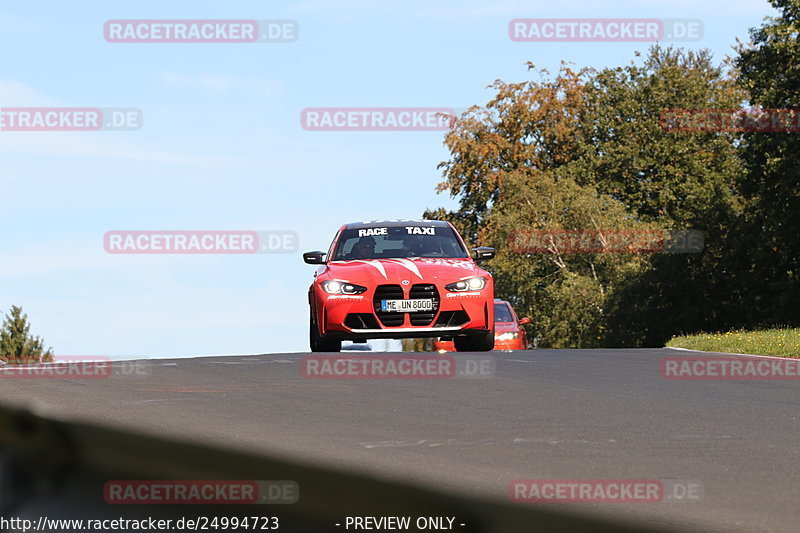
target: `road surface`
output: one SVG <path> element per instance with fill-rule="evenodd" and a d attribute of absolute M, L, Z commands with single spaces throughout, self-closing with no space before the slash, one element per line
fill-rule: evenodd
<path fill-rule="evenodd" d="M 302 376 L 301 363 L 309 354 L 273 354 L 127 362 L 115 363 L 109 378 L 33 379 L 7 376 L 0 385 L 0 402 L 33 407 L 39 412 L 338 466 L 344 466 L 390 478 L 424 482 L 435 488 L 507 501 L 510 482 L 520 479 L 648 479 L 702 483 L 702 495 L 690 502 L 545 504 L 570 511 L 722 532 L 797 532 L 800 473 L 799 381 L 675 381 L 662 379 L 659 363 L 663 357 L 695 355 L 668 349 L 611 349 L 603 350 L 542 350 L 472 354 L 472 360 L 487 362 L 475 376 L 458 375 L 447 379 L 318 379 Z"/>

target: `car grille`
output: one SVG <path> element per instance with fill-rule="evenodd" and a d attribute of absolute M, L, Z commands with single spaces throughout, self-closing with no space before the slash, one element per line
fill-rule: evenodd
<path fill-rule="evenodd" d="M 401 285 L 381 285 L 376 288 L 373 299 L 373 306 L 375 314 L 383 325 L 387 327 L 397 327 L 403 325 L 406 313 L 410 316 L 411 325 L 416 326 L 429 326 L 438 313 L 440 300 L 438 292 L 434 284 L 419 284 L 413 285 L 409 293 L 409 299 L 433 299 L 433 310 L 424 312 L 402 313 L 381 312 L 381 300 L 388 299 L 405 299 Z"/>
<path fill-rule="evenodd" d="M 377 317 L 384 326 L 393 327 L 402 326 L 404 321 L 405 313 L 381 312 L 381 301 L 385 299 L 404 299 L 403 291 L 400 285 L 379 285 L 376 289 L 373 298 L 373 308 Z"/>
<path fill-rule="evenodd" d="M 433 310 L 429 312 L 421 312 L 409 313 L 410 317 L 410 321 L 413 326 L 425 326 L 430 325 L 437 313 L 439 308 L 439 296 L 435 285 L 429 284 L 417 284 L 412 287 L 410 292 L 409 299 L 433 299 Z"/>

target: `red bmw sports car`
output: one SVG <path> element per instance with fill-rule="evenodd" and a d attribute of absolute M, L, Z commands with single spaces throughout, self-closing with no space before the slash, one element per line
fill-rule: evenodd
<path fill-rule="evenodd" d="M 415 221 L 391 220 L 347 224 L 340 228 L 327 253 L 316 251 L 302 254 L 306 263 L 321 265 L 309 290 L 310 320 L 310 345 L 313 352 L 335 352 L 340 350 L 342 340 L 361 342 L 371 339 L 384 338 L 453 337 L 457 351 L 489 351 L 494 347 L 494 288 L 492 276 L 476 264 L 494 257 L 494 248 L 476 247 L 470 254 L 463 240 L 451 224 L 443 221 Z"/>

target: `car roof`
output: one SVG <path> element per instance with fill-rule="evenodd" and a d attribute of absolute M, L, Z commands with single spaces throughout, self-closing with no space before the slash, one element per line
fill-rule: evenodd
<path fill-rule="evenodd" d="M 445 227 L 449 226 L 448 222 L 437 220 L 416 220 L 393 219 L 389 220 L 379 220 L 354 222 L 343 225 L 343 229 L 354 229 L 374 227 L 401 227 L 406 226 Z"/>

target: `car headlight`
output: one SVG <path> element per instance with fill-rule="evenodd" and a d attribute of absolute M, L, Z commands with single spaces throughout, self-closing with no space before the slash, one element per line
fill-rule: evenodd
<path fill-rule="evenodd" d="M 484 288 L 486 283 L 486 278 L 482 277 L 474 277 L 452 283 L 445 286 L 445 289 L 451 292 L 461 292 L 475 290 L 480 290 Z"/>
<path fill-rule="evenodd" d="M 507 340 L 511 340 L 519 338 L 519 333 L 517 332 L 504 332 L 495 336 L 496 340 L 507 341 Z"/>
<path fill-rule="evenodd" d="M 342 281 L 329 280 L 322 282 L 321 286 L 324 292 L 331 294 L 360 294 L 365 292 L 367 288 L 362 286 Z"/>

